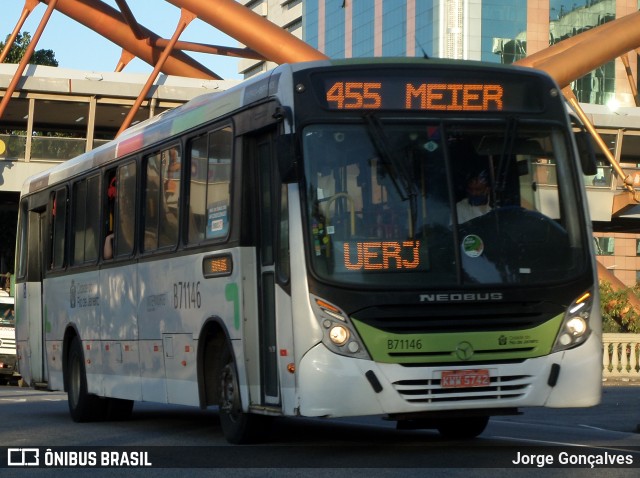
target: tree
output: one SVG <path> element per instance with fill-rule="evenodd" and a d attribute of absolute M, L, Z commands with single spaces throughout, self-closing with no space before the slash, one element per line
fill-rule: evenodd
<path fill-rule="evenodd" d="M 639 312 L 630 304 L 629 297 L 630 293 L 640 298 L 640 284 L 631 288 L 620 290 L 615 290 L 607 281 L 600 281 L 600 286 L 601 306 L 603 321 L 603 331 L 608 332 L 640 333 L 640 317 Z"/>
<path fill-rule="evenodd" d="M 29 32 L 24 32 L 17 35 L 16 40 L 11 47 L 5 60 L 5 63 L 19 63 L 24 56 L 29 44 L 31 41 L 31 36 Z M 58 67 L 58 62 L 55 58 L 55 54 L 52 50 L 46 49 L 41 49 L 39 50 L 35 50 L 29 62 L 31 64 Z M 10 39 L 7 35 L 4 42 L 0 42 L 0 51 L 5 48 L 6 42 Z"/>

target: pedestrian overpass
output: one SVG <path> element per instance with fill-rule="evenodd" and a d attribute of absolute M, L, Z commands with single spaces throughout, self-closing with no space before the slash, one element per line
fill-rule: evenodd
<path fill-rule="evenodd" d="M 147 78 L 144 74 L 87 71 L 30 65 L 0 120 L 0 197 L 7 197 L 7 193 L 18 193 L 24 181 L 27 177 L 96 147 L 114 138 L 124 118 L 129 112 Z M 197 79 L 166 75 L 159 75 L 149 94 L 134 116 L 132 123 L 138 122 L 180 105 L 197 96 L 208 92 L 223 91 L 236 84 L 239 80 L 215 80 Z M 0 92 L 6 89 L 15 74 L 17 64 L 0 64 Z M 17 195 L 14 202 L 17 210 Z"/>

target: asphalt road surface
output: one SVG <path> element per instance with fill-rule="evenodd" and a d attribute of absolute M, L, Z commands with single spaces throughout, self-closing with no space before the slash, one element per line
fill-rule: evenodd
<path fill-rule="evenodd" d="M 251 446 L 229 446 L 222 436 L 216 411 L 137 402 L 131 419 L 123 422 L 73 423 L 69 417 L 65 393 L 40 391 L 12 386 L 0 387 L 0 476 L 52 476 L 63 468 L 66 475 L 119 476 L 179 477 L 184 476 L 278 476 L 430 476 L 505 476 L 579 476 L 640 477 L 640 386 L 605 386 L 601 405 L 587 409 L 526 409 L 522 415 L 493 418 L 480 438 L 469 441 L 443 440 L 435 430 L 395 430 L 395 423 L 376 417 L 323 420 L 301 419 L 280 419 L 276 421 L 265 443 Z M 7 466 L 34 459 L 34 454 L 38 455 L 41 467 Z M 93 466 L 91 470 L 77 466 L 84 463 Z"/>

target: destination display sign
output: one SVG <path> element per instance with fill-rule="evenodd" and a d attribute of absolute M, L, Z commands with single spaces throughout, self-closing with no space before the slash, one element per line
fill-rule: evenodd
<path fill-rule="evenodd" d="M 433 76 L 407 75 L 400 69 L 396 77 L 387 73 L 377 74 L 374 70 L 328 74 L 317 85 L 317 96 L 324 108 L 331 110 L 391 110 L 447 112 L 541 112 L 544 108 L 544 102 L 540 96 L 533 93 L 540 90 L 531 86 L 535 79 L 519 76 L 517 80 L 511 74 L 502 78 L 498 75 L 474 75 L 468 72 L 456 75 L 446 74 Z"/>

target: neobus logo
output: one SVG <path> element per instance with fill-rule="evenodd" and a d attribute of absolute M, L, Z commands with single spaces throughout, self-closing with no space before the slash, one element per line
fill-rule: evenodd
<path fill-rule="evenodd" d="M 500 292 L 488 292 L 484 293 L 448 293 L 426 294 L 420 294 L 420 302 L 464 302 L 468 301 L 472 302 L 487 301 L 498 301 L 503 300 L 503 294 Z"/>

